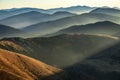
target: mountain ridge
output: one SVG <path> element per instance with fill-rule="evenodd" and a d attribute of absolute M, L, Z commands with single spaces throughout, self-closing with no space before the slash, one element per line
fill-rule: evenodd
<path fill-rule="evenodd" d="M 100 21 L 111 21 L 116 23 L 120 23 L 119 21 L 120 19 L 119 17 L 112 16 L 104 14 L 98 13 L 85 13 L 85 14 L 73 16 L 72 17 L 68 17 L 60 19 L 59 19 L 52 21 L 45 22 L 36 24 L 29 26 L 23 28 L 23 30 L 29 33 L 29 32 L 32 33 L 33 33 L 33 35 L 37 37 L 39 36 L 43 36 L 47 34 L 53 33 L 62 29 L 68 28 L 69 27 L 73 25 L 82 25 L 90 23 L 94 23 Z M 35 34 L 37 35 L 34 35 Z"/>
<path fill-rule="evenodd" d="M 42 22 L 55 20 L 58 19 L 66 17 L 68 17 L 76 15 L 77 14 L 75 14 L 68 12 L 59 12 L 52 14 L 48 14 L 42 13 L 35 11 L 31 11 L 26 13 L 16 15 L 11 17 L 6 18 L 0 21 L 1 24 L 3 24 L 11 26 L 18 28 L 19 28 L 23 27 L 28 26 Z"/>
<path fill-rule="evenodd" d="M 101 13 L 111 15 L 120 17 L 120 10 L 113 8 L 98 8 L 94 10 L 89 13 Z"/>
<path fill-rule="evenodd" d="M 91 24 L 82 25 L 78 25 L 72 26 L 68 28 L 58 31 L 58 32 L 46 35 L 47 36 L 52 36 L 61 34 L 70 33 L 74 33 L 89 34 L 99 34 L 108 35 L 112 35 L 116 33 L 116 32 L 120 32 L 119 29 L 120 31 L 120 25 L 109 21 L 103 21 L 103 22 L 89 23 Z"/>

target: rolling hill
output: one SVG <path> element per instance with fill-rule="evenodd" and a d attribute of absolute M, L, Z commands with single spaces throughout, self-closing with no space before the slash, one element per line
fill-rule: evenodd
<path fill-rule="evenodd" d="M 48 64 L 60 67 L 63 67 L 74 64 L 76 62 L 80 59 L 81 61 L 91 55 L 97 52 L 98 51 L 100 51 L 109 46 L 113 44 L 119 40 L 115 37 L 99 35 L 93 35 L 75 34 L 62 34 L 57 36 L 51 37 L 29 38 L 25 39 L 21 38 L 5 38 L 0 40 L 0 48 L 15 52 L 22 53 L 25 55 L 35 58 L 47 63 Z M 67 55 L 67 59 L 66 57 Z"/>
<path fill-rule="evenodd" d="M 63 71 L 61 70 L 56 68 L 48 65 L 42 62 L 38 61 L 34 59 L 20 54 L 12 52 L 6 50 L 0 49 L 0 80 L 42 80 L 42 78 L 55 74 L 58 72 Z M 57 76 L 51 79 L 55 80 L 55 78 L 61 78 Z"/>
<path fill-rule="evenodd" d="M 93 13 L 101 13 L 111 15 L 120 17 L 120 10 L 119 9 L 109 8 L 98 8 L 90 12 Z"/>
<path fill-rule="evenodd" d="M 0 25 L 0 38 L 7 37 L 15 37 L 19 36 L 19 37 L 24 35 L 22 34 L 28 34 L 26 33 L 25 32 L 11 27 L 3 25 Z"/>
<path fill-rule="evenodd" d="M 59 19 L 52 21 L 45 22 L 36 24 L 23 28 L 23 30 L 29 33 L 32 33 L 34 37 L 35 36 L 43 36 L 47 34 L 53 33 L 58 31 L 69 27 L 73 25 L 83 25 L 91 23 L 93 23 L 101 21 L 109 21 L 114 22 L 119 24 L 120 22 L 120 18 L 118 17 L 108 15 L 104 14 L 96 13 L 85 13 L 85 14 L 74 16 L 65 18 Z"/>
<path fill-rule="evenodd" d="M 1 20 L 0 23 L 6 25 L 11 26 L 16 28 L 20 28 L 28 26 L 42 22 L 54 20 L 66 17 L 74 16 L 75 14 L 67 12 L 57 12 L 53 14 L 50 15 L 50 14 L 41 13 L 36 11 L 31 11 L 26 13 L 25 13 L 13 16 L 6 18 Z"/>
<path fill-rule="evenodd" d="M 47 36 L 51 36 L 60 34 L 71 33 L 79 33 L 84 34 L 82 33 L 87 34 L 99 34 L 108 35 L 112 35 L 118 32 L 120 32 L 120 25 L 117 24 L 112 22 L 106 21 L 102 21 L 104 22 L 98 22 L 90 24 L 84 25 L 78 25 L 74 26 L 64 29 L 52 34 L 46 35 Z"/>

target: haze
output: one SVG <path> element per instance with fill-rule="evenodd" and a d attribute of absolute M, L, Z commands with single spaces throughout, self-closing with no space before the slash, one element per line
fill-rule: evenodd
<path fill-rule="evenodd" d="M 0 9 L 16 8 L 25 7 L 30 7 L 41 8 L 46 9 L 60 7 L 65 7 L 72 6 L 80 5 L 84 6 L 82 5 L 97 7 L 105 6 L 114 7 L 120 7 L 120 0 L 0 0 Z"/>

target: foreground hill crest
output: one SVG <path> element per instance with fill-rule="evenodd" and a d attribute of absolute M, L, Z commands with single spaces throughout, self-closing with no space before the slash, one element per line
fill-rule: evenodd
<path fill-rule="evenodd" d="M 35 80 L 39 78 L 41 80 L 42 77 L 43 79 L 43 77 L 51 75 L 60 71 L 60 69 L 55 68 L 46 64 L 44 64 L 44 63 L 28 57 L 17 53 L 11 52 L 6 50 L 0 49 L 0 71 L 1 77 L 0 75 L 0 80 Z"/>

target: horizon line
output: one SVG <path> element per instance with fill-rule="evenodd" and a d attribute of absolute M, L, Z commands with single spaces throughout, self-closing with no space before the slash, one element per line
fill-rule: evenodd
<path fill-rule="evenodd" d="M 7 8 L 0 8 L 0 10 L 15 9 L 26 8 L 34 8 L 46 10 L 59 8 L 64 8 L 75 7 L 79 6 L 80 7 L 85 7 L 98 8 L 104 7 L 109 8 L 120 8 L 120 7 L 113 6 L 115 7 L 107 6 L 93 6 L 81 5 L 72 5 L 74 6 L 70 6 L 58 7 L 50 8 L 46 8 L 34 7 L 30 6 L 26 7 L 19 7 Z"/>

